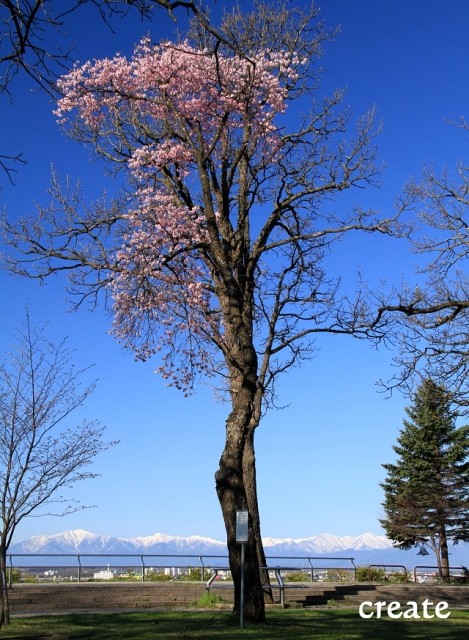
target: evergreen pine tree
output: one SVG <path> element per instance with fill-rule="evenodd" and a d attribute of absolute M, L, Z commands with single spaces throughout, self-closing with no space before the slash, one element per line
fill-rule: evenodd
<path fill-rule="evenodd" d="M 383 505 L 386 517 L 380 521 L 388 536 L 398 548 L 408 549 L 418 545 L 427 545 L 435 551 L 440 577 L 445 582 L 449 582 L 449 565 L 448 542 L 469 541 L 469 425 L 456 427 L 457 413 L 452 409 L 451 394 L 444 388 L 427 378 L 415 393 L 413 406 L 405 408 L 409 419 L 403 421 L 404 426 L 398 438 L 398 444 L 393 447 L 397 457 L 395 464 L 383 464 L 388 476 L 381 485 L 386 493 Z"/>

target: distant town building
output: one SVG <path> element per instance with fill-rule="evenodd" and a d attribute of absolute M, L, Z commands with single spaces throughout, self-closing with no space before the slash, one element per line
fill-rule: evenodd
<path fill-rule="evenodd" d="M 93 574 L 93 578 L 95 579 L 102 580 L 109 580 L 113 579 L 114 575 L 110 569 L 109 564 L 107 570 L 102 570 Z"/>

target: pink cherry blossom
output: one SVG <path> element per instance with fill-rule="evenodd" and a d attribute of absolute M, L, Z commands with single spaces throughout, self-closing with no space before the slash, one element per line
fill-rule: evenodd
<path fill-rule="evenodd" d="M 214 193 L 213 184 L 209 203 L 203 187 L 204 171 L 219 174 L 238 150 L 248 146 L 250 157 L 267 163 L 279 149 L 280 137 L 276 120 L 286 109 L 286 77 L 294 81 L 300 60 L 289 52 L 260 52 L 251 60 L 235 55 L 223 55 L 195 48 L 187 42 L 153 45 L 146 39 L 139 44 L 130 60 L 118 55 L 111 59 L 97 60 L 76 67 L 59 81 L 62 97 L 55 112 L 63 126 L 72 128 L 75 136 L 95 145 L 98 153 L 127 167 L 133 191 L 133 203 L 124 215 L 126 226 L 122 246 L 115 257 L 118 267 L 113 275 L 111 287 L 114 300 L 114 333 L 143 360 L 160 351 L 162 360 L 159 372 L 172 383 L 186 390 L 190 387 L 196 374 L 209 374 L 213 367 L 213 359 L 225 330 L 214 274 L 213 243 L 230 231 L 230 202 L 222 203 L 223 215 L 220 208 L 220 194 Z"/>

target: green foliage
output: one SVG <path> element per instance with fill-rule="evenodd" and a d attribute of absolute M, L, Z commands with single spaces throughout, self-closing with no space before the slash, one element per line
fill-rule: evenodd
<path fill-rule="evenodd" d="M 463 585 L 469 584 L 469 570 L 466 566 L 462 566 L 462 575 L 457 575 L 452 578 L 452 582 L 455 584 L 465 584 Z"/>
<path fill-rule="evenodd" d="M 385 568 L 364 566 L 359 566 L 356 570 L 356 578 L 358 582 L 389 582 L 395 584 L 406 582 L 406 574 L 402 571 L 395 571 L 387 573 Z"/>
<path fill-rule="evenodd" d="M 32 584 L 33 583 L 39 583 L 39 579 L 36 574 L 28 573 L 21 573 L 20 579 L 19 582 L 24 583 Z"/>
<path fill-rule="evenodd" d="M 385 578 L 385 568 L 377 568 L 365 566 L 359 566 L 356 570 L 356 580 L 359 582 L 383 582 Z"/>
<path fill-rule="evenodd" d="M 12 583 L 18 583 L 22 581 L 22 575 L 20 570 L 15 568 L 8 574 L 10 579 Z"/>
<path fill-rule="evenodd" d="M 141 574 L 140 572 L 136 572 L 132 570 L 128 570 L 127 573 L 114 575 L 112 579 L 113 582 L 132 582 L 141 581 Z M 95 580 L 98 581 L 102 581 L 100 580 Z"/>
<path fill-rule="evenodd" d="M 386 580 L 391 583 L 399 584 L 407 582 L 405 572 L 395 571 L 386 575 Z"/>
<path fill-rule="evenodd" d="M 301 571 L 291 572 L 287 574 L 283 577 L 286 582 L 305 582 L 310 581 L 310 572 L 306 570 L 307 571 Z"/>
<path fill-rule="evenodd" d="M 332 582 L 345 582 L 353 580 L 354 574 L 352 571 L 344 569 L 329 569 L 326 574 L 326 580 Z"/>
<path fill-rule="evenodd" d="M 332 598 L 328 600 L 327 601 L 327 606 L 336 608 L 339 607 L 346 607 L 350 606 L 347 595 L 342 599 L 336 599 Z"/>
<path fill-rule="evenodd" d="M 157 571 L 150 571 L 145 574 L 145 581 L 152 582 L 166 582 L 171 580 L 172 576 L 163 572 Z"/>
<path fill-rule="evenodd" d="M 208 591 L 204 591 L 204 593 L 194 605 L 200 608 L 210 608 L 219 605 L 223 604 L 227 604 L 227 601 L 217 594 Z"/>
<path fill-rule="evenodd" d="M 8 569 L 7 574 L 8 581 L 10 581 L 13 583 L 38 583 L 39 581 L 38 577 L 34 574 L 22 571 L 18 568 L 13 568 L 11 572 Z"/>
<path fill-rule="evenodd" d="M 394 450 L 397 455 L 396 463 L 383 465 L 388 474 L 382 485 L 385 495 L 383 505 L 386 516 L 380 521 L 388 536 L 399 548 L 406 549 L 426 543 L 437 552 L 440 544 L 450 539 L 454 541 L 469 541 L 469 426 L 456 427 L 457 414 L 452 408 L 451 393 L 428 379 L 422 383 L 414 397 L 414 405 L 405 409 L 409 419 L 405 421 Z"/>

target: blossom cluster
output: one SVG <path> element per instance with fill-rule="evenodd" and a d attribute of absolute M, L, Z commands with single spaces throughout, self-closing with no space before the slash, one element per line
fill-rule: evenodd
<path fill-rule="evenodd" d="M 120 55 L 111 59 L 97 60 L 76 67 L 58 82 L 62 95 L 55 113 L 63 124 L 71 123 L 93 135 L 87 136 L 105 156 L 126 164 L 135 186 L 135 206 L 126 213 L 127 229 L 122 246 L 116 257 L 119 268 L 113 284 L 116 335 L 135 349 L 139 357 L 145 358 L 158 349 L 165 350 L 163 376 L 183 379 L 182 386 L 187 387 L 193 370 L 208 370 L 209 354 L 206 337 L 214 327 L 207 326 L 217 315 L 209 307 L 214 303 L 206 283 L 210 279 L 199 247 L 207 247 L 208 241 L 204 207 L 196 181 L 202 158 L 210 157 L 213 164 L 224 162 L 237 145 L 248 144 L 250 155 L 274 153 L 279 140 L 275 119 L 285 111 L 287 91 L 284 79 L 295 80 L 299 59 L 290 52 L 259 52 L 251 59 L 235 55 L 224 55 L 192 47 L 189 43 L 152 45 L 146 38 L 139 44 L 130 60 Z M 182 375 L 174 372 L 175 353 L 189 364 Z M 184 183 L 186 197 L 180 194 Z"/>
<path fill-rule="evenodd" d="M 190 46 L 187 42 L 180 44 L 166 43 L 155 47 L 145 38 L 136 49 L 133 57 L 129 60 L 120 55 L 110 59 L 96 60 L 76 67 L 57 83 L 64 96 L 59 100 L 56 115 L 65 122 L 70 111 L 77 109 L 80 119 L 97 131 L 109 115 L 121 118 L 127 112 L 180 128 L 184 122 L 189 126 L 196 121 L 207 138 L 212 131 L 218 131 L 223 120 L 228 128 L 244 127 L 247 116 L 252 120 L 253 134 L 260 132 L 264 135 L 275 129 L 273 121 L 276 115 L 285 111 L 286 88 L 282 84 L 281 78 L 295 79 L 299 59 L 290 52 L 263 52 L 250 59 L 238 56 L 223 56 Z"/>

